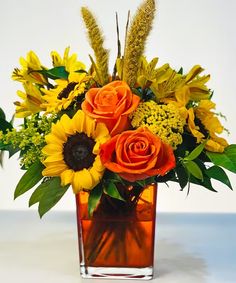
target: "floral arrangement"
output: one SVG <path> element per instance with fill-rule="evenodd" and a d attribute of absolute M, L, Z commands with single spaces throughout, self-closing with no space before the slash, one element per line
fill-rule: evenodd
<path fill-rule="evenodd" d="M 23 119 L 21 126 L 13 127 L 13 120 L 7 121 L 4 111 L 0 108 L 0 151 L 9 151 L 9 157 L 19 151 L 21 169 L 25 171 L 15 190 L 15 198 L 34 188 L 29 205 L 38 204 L 39 213 L 41 217 L 57 203 L 71 185 L 75 194 L 83 190 L 89 192 L 89 213 L 92 214 L 104 194 L 122 202 L 127 201 L 126 193 L 120 189 L 119 184 L 141 188 L 150 184 L 171 181 L 179 183 L 181 190 L 186 188 L 188 193 L 191 183 L 200 185 L 211 191 L 215 191 L 211 182 L 213 178 L 232 188 L 224 168 L 236 173 L 236 145 L 229 145 L 225 139 L 219 135 L 225 130 L 220 121 L 220 114 L 215 113 L 215 104 L 212 100 L 213 92 L 207 85 L 211 75 L 202 75 L 203 68 L 197 64 L 187 72 L 172 69 L 168 63 L 158 67 L 158 58 L 154 58 L 149 62 L 144 55 L 145 44 L 152 27 L 155 11 L 155 0 L 145 0 L 139 8 L 130 23 L 128 16 L 123 53 L 119 36 L 118 16 L 117 23 L 118 53 L 113 72 L 109 72 L 109 52 L 104 46 L 104 38 L 98 23 L 88 8 L 82 8 L 82 15 L 88 34 L 89 41 L 95 56 L 89 56 L 92 64 L 88 69 L 67 47 L 62 57 L 55 51 L 51 51 L 52 67 L 43 66 L 34 51 L 30 51 L 25 58 L 20 58 L 20 67 L 13 70 L 12 78 L 22 84 L 23 89 L 17 92 L 19 100 L 14 103 L 16 107 L 14 117 Z"/>

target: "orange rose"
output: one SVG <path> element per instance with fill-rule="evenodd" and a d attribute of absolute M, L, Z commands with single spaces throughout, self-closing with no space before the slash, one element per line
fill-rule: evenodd
<path fill-rule="evenodd" d="M 119 174 L 122 178 L 134 183 L 137 180 L 142 180 L 151 176 L 160 175 L 162 176 L 175 167 L 175 157 L 172 148 L 168 145 L 162 142 L 160 138 L 152 133 L 146 128 L 138 128 L 140 129 L 127 131 L 115 136 L 101 146 L 100 156 L 103 164 L 109 170 Z"/>
<path fill-rule="evenodd" d="M 120 81 L 114 81 L 101 88 L 92 88 L 86 93 L 85 100 L 82 104 L 82 110 L 89 116 L 96 119 L 98 120 L 96 121 L 105 123 L 109 131 L 111 136 L 113 136 L 123 131 L 124 130 L 128 129 L 129 125 L 128 117 L 130 113 L 134 111 L 137 107 L 139 103 L 140 99 L 138 96 L 132 93 L 129 87 L 126 82 Z"/>

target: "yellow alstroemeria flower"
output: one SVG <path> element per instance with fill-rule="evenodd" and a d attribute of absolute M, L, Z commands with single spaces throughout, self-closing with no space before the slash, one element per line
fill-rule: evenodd
<path fill-rule="evenodd" d="M 41 65 L 41 64 L 39 59 L 36 54 L 32 51 L 29 51 L 25 60 L 22 56 L 20 59 L 20 63 L 22 67 L 22 69 L 15 68 L 12 75 L 12 79 L 23 83 L 29 81 L 29 82 L 38 84 L 43 85 L 47 85 L 48 83 L 44 76 L 38 72 L 35 71 L 46 69 Z"/>
<path fill-rule="evenodd" d="M 50 176 L 48 177 L 60 176 L 62 185 L 72 184 L 74 193 L 78 193 L 81 189 L 91 190 L 99 183 L 103 175 L 105 168 L 102 164 L 99 155 L 100 145 L 110 139 L 109 133 L 104 123 L 98 123 L 93 119 L 85 115 L 85 113 L 79 109 L 71 120 L 65 113 L 57 123 L 52 126 L 51 131 L 52 132 L 45 137 L 47 144 L 41 151 L 47 156 L 43 163 L 46 168 L 42 171 L 43 176 Z"/>
<path fill-rule="evenodd" d="M 199 101 L 203 99 L 209 99 L 210 96 L 208 87 L 205 84 L 209 81 L 210 77 L 210 75 L 208 75 L 200 77 L 199 75 L 204 69 L 199 65 L 195 65 L 190 71 L 187 75 L 184 81 L 184 85 L 188 87 L 189 88 L 190 96 L 190 100 L 195 101 Z"/>
<path fill-rule="evenodd" d="M 77 54 L 72 54 L 70 57 L 69 54 L 70 47 L 67 47 L 64 52 L 63 59 L 56 51 L 52 51 L 51 53 L 52 61 L 54 67 L 65 66 L 65 68 L 68 73 L 72 73 L 79 70 L 85 70 L 85 65 L 81 62 L 77 60 Z"/>
<path fill-rule="evenodd" d="M 175 71 L 170 68 L 164 69 L 165 71 L 155 82 L 151 84 L 150 88 L 151 88 L 155 95 L 157 100 L 164 103 L 168 103 L 171 101 L 177 101 L 177 95 L 180 96 L 182 92 L 183 97 L 186 93 L 187 89 L 189 97 L 186 101 L 192 100 L 193 101 L 199 101 L 203 99 L 209 99 L 210 96 L 208 87 L 204 84 L 210 79 L 210 75 L 200 77 L 199 75 L 203 70 L 198 64 L 191 69 L 187 75 L 183 75 L 179 74 Z"/>
<path fill-rule="evenodd" d="M 175 105 L 175 106 L 179 108 L 179 111 L 182 117 L 186 120 L 188 116 L 188 110 L 186 107 L 190 99 L 190 91 L 188 87 L 186 86 L 185 85 L 182 89 L 175 92 L 175 99 L 171 98 L 167 98 L 165 99 L 165 103 L 168 104 L 170 103 Z"/>
<path fill-rule="evenodd" d="M 29 82 L 27 82 L 23 83 L 23 85 L 25 92 L 20 91 L 17 91 L 18 96 L 22 99 L 23 99 L 23 102 L 13 102 L 16 106 L 15 115 L 15 117 L 20 118 L 24 118 L 33 114 L 35 114 L 41 111 L 44 111 L 45 109 L 43 106 L 43 101 L 44 103 L 43 97 L 39 89 L 33 84 Z"/>

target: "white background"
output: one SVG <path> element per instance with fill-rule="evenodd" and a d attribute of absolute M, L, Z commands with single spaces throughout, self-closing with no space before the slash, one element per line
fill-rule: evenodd
<path fill-rule="evenodd" d="M 141 0 L 121 0 L 117 1 L 101 0 L 43 0 L 39 1 L 33 0 L 9 0 L 1 1 L 0 20 L 0 105 L 6 111 L 9 119 L 14 111 L 13 101 L 17 100 L 16 91 L 22 87 L 19 83 L 11 81 L 11 75 L 13 68 L 19 66 L 18 60 L 20 56 L 25 57 L 29 50 L 34 50 L 38 55 L 43 65 L 50 67 L 50 50 L 56 50 L 62 54 L 65 47 L 71 46 L 71 51 L 78 53 L 79 58 L 88 65 L 89 64 L 88 53 L 93 54 L 86 39 L 85 30 L 80 15 L 80 7 L 84 5 L 89 7 L 96 15 L 103 29 L 106 40 L 106 47 L 110 49 L 112 71 L 116 54 L 115 10 L 119 13 L 120 23 L 120 29 L 124 31 L 125 27 L 127 11 L 130 9 L 133 15 Z M 236 48 L 235 28 L 236 24 L 235 12 L 236 8 L 236 1 L 232 0 L 159 0 L 158 5 L 158 10 L 153 30 L 148 40 L 146 51 L 148 59 L 159 56 L 159 65 L 169 62 L 172 67 L 178 69 L 182 66 L 187 72 L 194 64 L 201 64 L 211 76 L 208 86 L 215 91 L 213 100 L 217 103 L 217 111 L 225 114 L 228 118 L 224 125 L 232 134 L 227 138 L 230 143 L 236 143 L 235 110 Z M 180 192 L 176 185 L 170 184 L 169 188 L 164 185 L 159 186 L 158 205 L 159 211 L 207 212 L 236 212 L 236 190 L 232 192 L 221 184 L 216 182 L 214 187 L 220 191 L 216 194 L 212 193 L 203 188 L 192 186 L 189 197 L 186 197 L 186 192 Z M 22 174 L 18 165 L 17 156 L 9 160 L 5 155 L 4 169 L 0 169 L 0 209 L 26 209 L 29 193 L 13 202 L 13 196 L 14 188 Z M 66 195 L 54 209 L 75 210 L 73 193 L 69 191 Z M 230 173 L 232 185 L 236 188 L 236 176 Z"/>

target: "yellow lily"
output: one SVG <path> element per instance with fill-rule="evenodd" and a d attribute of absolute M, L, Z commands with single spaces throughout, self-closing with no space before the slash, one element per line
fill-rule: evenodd
<path fill-rule="evenodd" d="M 12 75 L 12 79 L 23 83 L 28 81 L 32 83 L 41 84 L 39 85 L 44 85 L 48 84 L 47 80 L 43 75 L 36 71 L 42 70 L 47 68 L 42 66 L 39 59 L 36 54 L 32 51 L 29 51 L 27 55 L 25 60 L 22 56 L 20 59 L 20 63 L 22 67 L 22 69 L 15 68 Z"/>
<path fill-rule="evenodd" d="M 45 110 L 45 109 L 42 105 L 44 101 L 40 91 L 35 85 L 29 82 L 27 82 L 23 83 L 23 85 L 25 92 L 20 91 L 17 91 L 18 96 L 24 101 L 22 102 L 18 102 L 18 101 L 14 103 L 16 105 L 15 116 L 15 117 L 20 118 L 24 118 L 31 115 L 39 112 Z"/>

